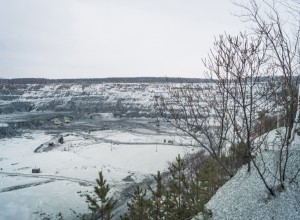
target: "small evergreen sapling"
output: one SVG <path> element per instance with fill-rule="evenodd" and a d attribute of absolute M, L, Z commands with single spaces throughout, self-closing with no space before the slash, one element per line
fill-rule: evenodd
<path fill-rule="evenodd" d="M 188 180 L 184 172 L 185 172 L 186 165 L 183 159 L 182 159 L 179 154 L 177 158 L 176 156 L 176 161 L 172 163 L 169 167 L 169 169 L 171 177 L 169 180 L 168 186 L 170 195 L 170 200 L 174 207 L 173 213 L 175 218 L 179 220 L 183 220 L 188 218 L 189 217 L 190 217 L 187 212 L 187 209 L 188 205 L 186 199 L 186 194 L 189 186 L 188 185 Z"/>
<path fill-rule="evenodd" d="M 91 197 L 90 195 L 86 195 L 86 197 L 89 209 L 94 213 L 96 213 L 100 215 L 100 219 L 103 220 L 110 220 L 112 216 L 111 217 L 111 213 L 117 201 L 107 196 L 110 189 L 110 188 L 103 176 L 102 172 L 103 171 L 99 172 L 99 179 L 96 179 L 97 184 L 98 185 L 94 187 L 94 191 L 96 195 L 97 196 Z"/>
<path fill-rule="evenodd" d="M 146 189 L 140 189 L 138 185 L 137 187 L 133 192 L 133 196 L 130 202 L 127 203 L 128 211 L 124 216 L 121 216 L 121 219 L 124 220 L 146 220 L 150 219 L 149 214 L 149 209 L 150 203 L 148 199 L 146 199 Z"/>
<path fill-rule="evenodd" d="M 189 179 L 189 188 L 187 192 L 186 199 L 188 206 L 187 211 L 191 214 L 189 215 L 193 216 L 197 215 L 200 211 L 203 212 L 205 203 L 204 200 L 204 195 L 206 190 L 203 188 L 202 183 L 200 176 L 200 172 L 198 170 L 195 174 L 194 172 Z"/>
<path fill-rule="evenodd" d="M 149 214 L 153 220 L 160 220 L 165 219 L 164 216 L 164 198 L 165 186 L 163 185 L 162 178 L 160 171 L 158 171 L 156 176 L 154 176 L 154 177 L 156 184 L 156 188 L 155 190 L 153 189 L 149 186 L 149 190 L 151 191 L 152 195 L 150 202 Z"/>
<path fill-rule="evenodd" d="M 166 190 L 163 202 L 164 220 L 173 220 L 175 215 L 174 211 L 175 209 L 175 205 L 173 201 L 172 203 L 170 192 L 167 190 Z"/>

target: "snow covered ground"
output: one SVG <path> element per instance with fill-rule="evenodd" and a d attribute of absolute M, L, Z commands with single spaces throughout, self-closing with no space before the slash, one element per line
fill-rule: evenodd
<path fill-rule="evenodd" d="M 89 213 L 85 199 L 85 194 L 92 191 L 99 171 L 103 171 L 104 176 L 111 186 L 111 194 L 118 197 L 123 189 L 130 184 L 139 183 L 152 174 L 156 174 L 157 170 L 166 170 L 169 161 L 173 161 L 178 154 L 182 155 L 195 149 L 188 147 L 181 146 L 172 142 L 168 144 L 166 140 L 174 140 L 174 136 L 162 135 L 151 130 L 143 129 L 144 130 L 126 131 L 108 130 L 85 133 L 75 133 L 49 134 L 39 131 L 26 133 L 19 137 L 0 139 L 0 219 L 59 219 L 74 219 L 79 218 L 80 214 Z M 40 168 L 42 173 L 32 174 L 32 168 Z M 61 144 L 57 140 L 62 135 L 65 143 Z M 131 183 L 122 179 L 130 176 Z M 37 154 L 33 152 L 38 148 Z"/>
<path fill-rule="evenodd" d="M 276 146 L 276 132 L 275 130 L 269 133 L 268 143 L 272 143 L 272 147 L 264 151 L 261 155 L 257 156 L 257 163 L 266 178 L 267 183 L 274 188 L 276 197 L 270 195 L 254 167 L 252 167 L 252 173 L 247 173 L 247 166 L 243 166 L 232 179 L 228 181 L 225 185 L 221 187 L 208 203 L 206 207 L 212 211 L 212 219 L 217 220 L 222 219 L 246 219 L 268 219 L 277 220 L 288 219 L 295 220 L 300 219 L 300 189 L 299 185 L 300 179 L 299 171 L 300 167 L 300 137 L 296 134 L 289 153 L 289 158 L 287 166 L 285 186 L 287 187 L 283 190 L 279 188 L 278 189 L 279 181 L 274 178 L 274 174 L 278 176 L 278 167 L 279 155 L 278 146 Z M 263 160 L 265 165 L 263 167 Z"/>

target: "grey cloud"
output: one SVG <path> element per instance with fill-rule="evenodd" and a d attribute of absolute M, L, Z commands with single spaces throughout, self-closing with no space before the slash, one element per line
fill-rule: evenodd
<path fill-rule="evenodd" d="M 226 1 L 191 0 L 187 1 L 177 0 L 169 0 L 163 1 L 153 0 L 149 1 L 145 0 L 112 0 L 108 1 L 84 0 L 0 0 L 0 77 L 41 77 L 56 78 L 89 77 L 125 76 L 179 76 L 184 73 L 192 77 L 201 77 L 202 66 L 200 58 L 205 56 L 213 41 L 213 36 L 225 32 L 236 32 L 243 27 L 229 12 L 233 5 Z"/>

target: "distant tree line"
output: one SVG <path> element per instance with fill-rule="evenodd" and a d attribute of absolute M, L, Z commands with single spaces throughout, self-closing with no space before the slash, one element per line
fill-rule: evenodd
<path fill-rule="evenodd" d="M 113 77 L 109 78 L 87 78 L 65 79 L 58 79 L 36 78 L 18 78 L 10 79 L 0 78 L 0 84 L 21 84 L 19 85 L 26 84 L 60 84 L 64 83 L 69 84 L 90 84 L 113 83 L 188 83 L 186 84 L 193 83 L 202 83 L 217 82 L 217 79 L 213 79 L 209 77 L 203 78 L 187 78 L 165 77 Z M 269 78 L 265 76 L 260 76 L 259 82 L 268 82 Z M 273 76 L 273 80 L 277 82 L 281 81 L 282 76 Z"/>
<path fill-rule="evenodd" d="M 48 84 L 71 83 L 89 84 L 110 83 L 205 83 L 210 82 L 210 79 L 200 78 L 186 78 L 164 77 L 112 77 L 110 78 L 88 78 L 66 79 L 57 79 L 35 78 L 23 78 L 5 79 L 1 79 L 0 77 L 0 83 L 4 84 Z"/>

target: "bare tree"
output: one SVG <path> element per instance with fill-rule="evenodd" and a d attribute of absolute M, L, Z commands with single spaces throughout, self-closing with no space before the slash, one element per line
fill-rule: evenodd
<path fill-rule="evenodd" d="M 254 137 L 254 126 L 257 120 L 257 116 L 256 111 L 264 105 L 269 95 L 269 90 L 265 90 L 266 80 L 262 81 L 264 76 L 270 76 L 272 73 L 272 66 L 268 65 L 268 57 L 266 57 L 266 48 L 264 40 L 261 35 L 255 38 L 244 34 L 234 37 L 225 34 L 215 39 L 215 44 L 208 58 L 203 61 L 208 70 L 207 77 L 216 79 L 211 81 L 211 83 L 200 85 L 194 85 L 186 84 L 176 87 L 169 87 L 168 97 L 161 97 L 157 104 L 157 109 L 161 116 L 174 126 L 190 136 L 203 148 L 212 155 L 228 174 L 231 177 L 234 172 L 221 160 L 222 154 L 227 147 L 238 143 L 244 145 L 246 150 L 244 153 L 245 161 L 249 162 L 248 169 L 250 172 L 250 164 L 252 148 L 251 148 Z"/>
<path fill-rule="evenodd" d="M 266 135 L 262 137 L 257 142 L 257 137 L 262 133 L 256 126 L 265 114 L 259 114 L 260 110 L 274 115 L 281 111 L 280 119 L 284 122 L 285 127 L 280 149 L 278 165 L 279 180 L 283 189 L 291 141 L 297 106 L 297 75 L 299 71 L 299 35 L 300 25 L 287 25 L 293 28 L 291 33 L 287 31 L 275 0 L 270 3 L 264 0 L 260 1 L 263 5 L 259 5 L 256 0 L 250 0 L 246 5 L 234 3 L 244 10 L 241 19 L 252 24 L 249 33 L 242 33 L 235 37 L 225 34 L 215 38 L 214 46 L 207 59 L 203 60 L 207 70 L 207 77 L 211 79 L 211 83 L 201 84 L 185 84 L 169 86 L 167 96 L 159 97 L 156 101 L 156 109 L 161 117 L 166 120 L 179 130 L 195 140 L 198 145 L 206 150 L 221 166 L 230 177 L 235 173 L 222 159 L 222 155 L 230 145 L 241 145 L 245 150 L 244 155 L 248 165 L 248 171 L 251 172 L 251 161 L 255 167 L 269 192 L 274 195 L 273 187 L 266 180 L 264 167 L 259 167 L 254 158 L 256 153 L 260 154 L 265 143 Z M 278 174 L 273 174 L 276 179 Z M 299 14 L 297 10 L 293 12 Z M 284 3 L 278 1 L 281 5 Z"/>
<path fill-rule="evenodd" d="M 286 179 L 286 172 L 288 160 L 290 155 L 289 151 L 294 131 L 293 127 L 295 123 L 298 99 L 297 95 L 298 91 L 297 86 L 299 82 L 300 64 L 300 47 L 299 43 L 300 31 L 300 2 L 296 0 L 285 1 L 277 0 L 265 0 L 259 1 L 255 0 L 251 0 L 246 4 L 234 3 L 242 9 L 243 13 L 238 15 L 242 18 L 242 20 L 250 24 L 253 34 L 264 36 L 268 42 L 267 47 L 268 55 L 275 68 L 274 70 L 275 74 L 279 76 L 276 81 L 275 88 L 278 98 L 276 103 L 280 106 L 278 110 L 282 111 L 284 116 L 284 125 L 286 129 L 279 135 L 283 136 L 280 151 L 278 165 L 279 180 L 282 188 L 284 188 L 284 183 Z"/>
<path fill-rule="evenodd" d="M 230 128 L 229 120 L 225 116 L 225 111 L 221 108 L 225 108 L 225 101 L 221 100 L 223 103 L 218 104 L 219 108 L 213 108 L 219 100 L 217 93 L 218 93 L 214 83 L 204 84 L 205 85 L 197 84 L 191 84 L 187 83 L 176 86 L 169 86 L 168 89 L 167 96 L 161 96 L 157 98 L 155 107 L 160 116 L 176 128 L 196 141 L 196 144 L 207 151 L 221 166 L 230 177 L 234 175 L 221 160 L 221 154 L 225 144 L 225 137 Z"/>
<path fill-rule="evenodd" d="M 231 138 L 233 143 L 239 143 L 245 146 L 246 151 L 245 156 L 248 163 L 248 171 L 250 172 L 250 165 L 252 149 L 252 142 L 255 136 L 254 131 L 254 127 L 257 122 L 258 118 L 257 112 L 266 107 L 268 111 L 274 106 L 266 106 L 267 98 L 272 95 L 272 90 L 266 89 L 273 77 L 273 66 L 269 64 L 269 59 L 267 55 L 267 48 L 265 38 L 261 35 L 250 36 L 242 33 L 238 36 L 234 37 L 225 34 L 219 37 L 215 42 L 214 47 L 209 56 L 204 63 L 210 74 L 218 79 L 217 84 L 222 95 L 222 99 L 226 101 L 226 105 L 225 112 L 230 121 L 232 128 Z"/>

